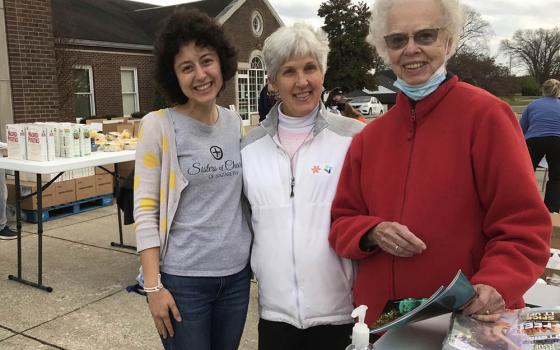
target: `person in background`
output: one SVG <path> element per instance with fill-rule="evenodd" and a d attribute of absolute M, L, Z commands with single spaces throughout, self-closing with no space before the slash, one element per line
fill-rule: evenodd
<path fill-rule="evenodd" d="M 355 119 L 363 123 L 367 123 L 365 117 L 358 112 L 355 108 L 354 109 L 348 101 L 347 103 L 345 103 L 344 111 L 343 115 L 346 117 L 350 118 Z"/>
<path fill-rule="evenodd" d="M 329 92 L 327 99 L 325 102 L 325 105 L 330 112 L 337 114 L 341 114 L 344 109 L 344 104 L 343 99 L 344 101 L 343 91 L 339 88 L 335 88 Z"/>
<path fill-rule="evenodd" d="M 510 106 L 486 91 L 462 82 L 446 71 L 446 62 L 454 53 L 464 22 L 463 4 L 457 0 L 376 0 L 372 6 L 369 39 L 397 76 L 395 84 L 399 89 L 396 105 L 355 137 L 347 155 L 332 208 L 331 246 L 340 256 L 357 261 L 357 275 L 353 290 L 355 305 L 368 305 L 367 323 L 373 324 L 389 300 L 430 297 L 440 286 L 449 284 L 459 269 L 469 278 L 478 296 L 462 308 L 462 312 L 484 321 L 496 321 L 505 308 L 524 307 L 523 296 L 545 269 L 550 252 L 551 219 L 538 193 L 528 153 L 519 124 Z"/>
<path fill-rule="evenodd" d="M 259 96 L 258 107 L 259 119 L 259 123 L 263 121 L 266 117 L 270 110 L 279 99 L 278 93 L 271 87 L 267 78 L 267 83 L 263 87 L 260 92 Z"/>
<path fill-rule="evenodd" d="M 7 196 L 6 177 L 4 169 L 0 169 L 0 240 L 11 240 L 17 238 L 17 232 L 13 231 L 7 224 Z"/>
<path fill-rule="evenodd" d="M 165 349 L 182 349 L 205 350 L 216 349 L 233 350 L 238 348 L 245 322 L 249 299 L 250 273 L 248 263 L 251 234 L 241 209 L 242 187 L 242 172 L 240 152 L 241 118 L 234 112 L 216 105 L 216 98 L 228 80 L 235 76 L 237 68 L 236 50 L 226 38 L 222 28 L 211 18 L 197 10 L 180 10 L 168 18 L 155 43 L 156 69 L 156 82 L 176 106 L 150 113 L 143 118 L 137 147 L 134 186 L 134 217 L 136 224 L 137 248 L 139 252 L 144 276 L 144 290 L 147 294 L 148 306 Z"/>
<path fill-rule="evenodd" d="M 543 157 L 545 157 L 548 164 L 549 174 L 549 178 L 546 187 L 544 202 L 550 212 L 560 212 L 560 99 L 560 81 L 553 79 L 549 79 L 543 83 L 542 88 L 543 97 L 530 103 L 523 113 L 520 121 L 532 162 L 534 171 Z"/>
<path fill-rule="evenodd" d="M 330 208 L 345 155 L 352 138 L 364 126 L 360 122 L 330 113 L 321 102 L 322 89 L 328 52 L 328 41 L 324 32 L 300 23 L 290 27 L 282 27 L 265 40 L 263 54 L 271 85 L 279 93 L 281 101 L 273 107 L 264 121 L 243 139 L 241 150 L 244 176 L 244 191 L 252 210 L 252 223 L 254 238 L 251 256 L 251 265 L 259 286 L 259 350 L 286 350 L 344 349 L 350 342 L 349 337 L 353 323 L 350 314 L 353 310 L 351 292 L 353 277 L 353 266 L 350 260 L 339 258 L 329 246 Z"/>

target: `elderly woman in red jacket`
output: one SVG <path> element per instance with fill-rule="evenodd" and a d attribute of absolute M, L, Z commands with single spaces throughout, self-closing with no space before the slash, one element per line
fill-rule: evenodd
<path fill-rule="evenodd" d="M 448 284 L 460 268 L 468 276 L 478 295 L 470 304 L 464 306 L 463 312 L 483 320 L 495 320 L 505 308 L 523 307 L 523 295 L 543 271 L 548 258 L 551 227 L 550 218 L 537 190 L 531 164 L 519 125 L 510 107 L 484 90 L 459 82 L 456 76 L 446 72 L 446 62 L 454 52 L 464 21 L 462 7 L 458 0 L 376 0 L 373 6 L 369 37 L 379 53 L 390 64 L 398 79 L 395 84 L 400 89 L 395 106 L 356 136 L 347 155 L 332 208 L 332 227 L 329 239 L 337 254 L 357 261 L 358 271 L 353 291 L 355 304 L 369 305 L 367 323 L 372 324 L 388 300 L 430 296 L 439 286 Z"/>

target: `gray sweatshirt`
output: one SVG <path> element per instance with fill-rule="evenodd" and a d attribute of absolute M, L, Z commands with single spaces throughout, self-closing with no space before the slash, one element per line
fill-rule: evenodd
<path fill-rule="evenodd" d="M 162 272 L 184 276 L 223 276 L 238 272 L 247 265 L 251 238 L 250 233 L 241 211 L 242 172 L 239 150 L 241 120 L 238 115 L 219 106 L 219 118 L 215 125 L 209 126 L 169 109 L 154 112 L 145 117 L 142 123 L 136 158 L 135 199 L 135 214 L 138 251 L 160 245 Z"/>

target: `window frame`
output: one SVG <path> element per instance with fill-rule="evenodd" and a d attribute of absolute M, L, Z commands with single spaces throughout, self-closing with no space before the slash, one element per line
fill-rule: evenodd
<path fill-rule="evenodd" d="M 267 80 L 267 73 L 264 65 L 264 61 L 261 55 L 256 54 L 251 56 L 249 63 L 241 64 L 237 72 L 237 82 L 236 86 L 237 90 L 236 97 L 236 104 L 238 108 L 238 112 L 242 118 L 244 125 L 250 125 L 251 121 L 251 115 L 258 112 L 259 95 Z M 254 68 L 253 63 L 255 59 L 259 60 L 260 68 Z M 252 86 L 257 90 L 251 90 Z"/>
<path fill-rule="evenodd" d="M 264 19 L 262 15 L 259 11 L 256 10 L 252 12 L 251 19 L 251 23 L 250 21 L 251 30 L 253 34 L 256 38 L 260 38 L 262 36 L 264 29 Z M 256 31 L 253 25 L 253 24 L 256 19 L 260 27 Z"/>
<path fill-rule="evenodd" d="M 73 64 L 72 69 L 77 70 L 87 70 L 88 72 L 89 84 L 89 93 L 78 92 L 74 91 L 74 96 L 79 95 L 89 95 L 90 103 L 90 116 L 95 116 L 96 114 L 95 97 L 95 93 L 93 75 L 93 67 L 90 65 L 74 65 Z M 74 109 L 74 113 L 76 112 Z"/>
<path fill-rule="evenodd" d="M 123 115 L 125 115 L 124 106 L 124 98 L 125 94 L 132 95 L 130 94 L 134 95 L 134 109 L 135 109 L 133 113 L 136 112 L 140 111 L 139 102 L 138 78 L 137 69 L 136 67 L 135 67 L 120 67 L 120 70 L 119 70 L 121 78 L 120 80 L 121 86 L 121 99 L 123 110 Z M 135 91 L 133 92 L 124 92 L 123 89 L 122 72 L 125 71 L 132 71 L 133 73 L 133 84 Z"/>

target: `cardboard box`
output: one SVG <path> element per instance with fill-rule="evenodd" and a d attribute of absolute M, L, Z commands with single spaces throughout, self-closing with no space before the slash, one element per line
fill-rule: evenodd
<path fill-rule="evenodd" d="M 126 162 L 118 163 L 119 174 L 122 179 L 121 183 L 131 174 L 134 169 L 135 165 L 135 161 L 128 161 Z"/>
<path fill-rule="evenodd" d="M 56 185 L 56 191 L 57 199 L 56 197 L 57 204 L 62 204 L 76 201 L 76 195 L 75 180 L 64 181 L 56 182 L 52 185 Z"/>
<path fill-rule="evenodd" d="M 103 175 L 108 174 L 107 172 L 99 167 L 95 167 L 95 175 Z M 104 168 L 110 171 L 114 172 L 114 164 L 107 164 L 102 166 L 104 167 Z"/>
<path fill-rule="evenodd" d="M 134 126 L 134 131 L 133 133 L 134 137 L 138 138 L 139 137 L 139 133 L 141 121 L 141 119 L 133 119 L 128 121 L 130 122 L 128 123 L 132 122 Z"/>
<path fill-rule="evenodd" d="M 560 214 L 556 213 L 552 213 L 551 216 L 553 228 L 551 238 L 551 248 L 558 249 L 560 249 Z"/>
<path fill-rule="evenodd" d="M 68 181 L 64 181 L 52 183 L 48 188 L 43 191 L 42 196 L 42 207 L 46 208 L 65 203 L 76 201 L 75 192 L 75 180 L 70 180 Z M 36 182 L 30 182 L 20 181 L 21 195 L 24 196 L 37 191 Z M 15 181 L 9 178 L 6 182 L 8 190 L 8 199 L 7 203 L 15 206 Z M 21 204 L 21 208 L 27 210 L 37 210 L 36 195 L 33 196 L 25 199 Z"/>
<path fill-rule="evenodd" d="M 124 118 L 120 118 L 116 119 L 114 118 L 110 120 L 105 120 L 103 121 L 102 130 L 104 134 L 106 134 L 110 132 L 118 132 L 118 128 L 120 124 L 126 124 L 126 122 Z M 132 130 L 128 130 L 131 132 L 132 134 Z"/>
<path fill-rule="evenodd" d="M 45 208 L 50 207 L 56 205 L 55 196 L 56 198 L 56 187 L 54 183 L 42 192 L 42 207 Z M 12 179 L 8 179 L 6 183 L 8 191 L 8 196 L 7 203 L 14 206 L 16 205 L 16 198 L 15 181 Z M 36 192 L 37 187 L 35 182 L 20 181 L 20 195 L 23 196 L 27 195 L 31 193 Z M 21 202 L 21 208 L 27 210 L 37 210 L 36 195 L 28 198 Z"/>
<path fill-rule="evenodd" d="M 86 176 L 88 177 L 83 177 L 75 179 L 75 184 L 76 200 L 79 200 L 87 198 L 95 197 L 96 195 L 95 180 L 95 176 Z"/>
<path fill-rule="evenodd" d="M 95 175 L 95 181 L 96 195 L 114 194 L 113 193 L 113 176 L 110 174 L 106 174 L 102 175 Z"/>
<path fill-rule="evenodd" d="M 117 131 L 120 135 L 124 130 L 127 130 L 131 138 L 132 136 L 133 138 L 134 129 L 134 125 L 131 123 L 121 123 L 117 124 Z"/>
<path fill-rule="evenodd" d="M 86 119 L 86 125 L 97 123 L 102 123 L 107 120 L 103 118 L 98 118 L 96 119 Z"/>

